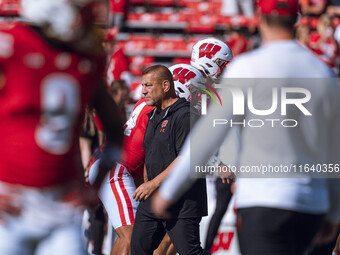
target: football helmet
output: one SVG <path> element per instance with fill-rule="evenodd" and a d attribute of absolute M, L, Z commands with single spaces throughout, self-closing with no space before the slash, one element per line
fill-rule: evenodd
<path fill-rule="evenodd" d="M 218 39 L 214 38 L 208 38 L 198 41 L 193 47 L 191 57 L 191 65 L 195 67 L 206 74 L 210 78 L 215 82 L 217 82 L 219 78 L 222 74 L 225 67 L 227 63 L 233 59 L 232 53 L 230 47 L 224 42 Z"/>
<path fill-rule="evenodd" d="M 28 22 L 41 28 L 44 33 L 47 36 L 62 42 L 68 42 L 78 40 L 85 34 L 90 23 L 94 21 L 92 10 L 92 6 L 94 5 L 94 0 L 22 0 L 22 16 Z"/>
<path fill-rule="evenodd" d="M 196 109 L 200 110 L 201 104 L 201 96 L 203 92 L 202 89 L 205 89 L 205 79 L 199 70 L 192 66 L 187 64 L 178 64 L 170 67 L 169 69 L 173 75 L 176 93 L 179 97 L 184 98 L 192 104 Z"/>

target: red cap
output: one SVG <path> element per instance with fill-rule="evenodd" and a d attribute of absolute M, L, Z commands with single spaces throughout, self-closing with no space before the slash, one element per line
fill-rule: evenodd
<path fill-rule="evenodd" d="M 276 15 L 281 16 L 297 14 L 299 10 L 298 0 L 258 0 L 257 3 L 260 13 L 268 15 Z"/>

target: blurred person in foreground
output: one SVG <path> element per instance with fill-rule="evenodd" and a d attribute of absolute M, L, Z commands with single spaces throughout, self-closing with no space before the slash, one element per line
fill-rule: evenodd
<path fill-rule="evenodd" d="M 59 0 L 43 0 L 39 1 L 23 0 L 22 5 L 22 15 L 29 23 L 15 23 L 10 27 L 1 30 L 0 68 L 1 72 L 0 101 L 3 106 L 0 110 L 0 117 L 4 123 L 0 128 L 1 147 L 0 176 L 0 254 L 12 255 L 33 254 L 84 254 L 81 230 L 81 221 L 84 205 L 90 205 L 97 201 L 96 194 L 106 173 L 113 165 L 119 156 L 123 137 L 122 122 L 116 105 L 107 91 L 102 75 L 105 64 L 105 58 L 101 44 L 101 39 L 94 26 L 92 9 L 98 1 L 82 0 L 75 1 Z M 97 110 L 107 135 L 107 144 L 101 159 L 100 172 L 92 188 L 84 188 L 78 142 L 80 124 L 87 102 Z"/>
<path fill-rule="evenodd" d="M 214 88 L 216 82 L 217 84 L 226 70 L 228 65 L 233 59 L 233 54 L 230 45 L 216 38 L 207 38 L 197 42 L 193 47 L 191 58 L 191 65 L 201 71 L 206 80 L 204 89 L 216 94 L 218 97 L 218 94 Z M 205 240 L 205 250 L 210 251 L 217 233 L 219 226 L 226 211 L 232 195 L 231 190 L 232 175 L 231 174 L 219 172 L 220 178 L 216 178 L 215 184 L 216 192 L 216 207 L 210 221 Z M 207 167 L 211 167 L 215 169 L 218 167 L 226 167 L 218 156 L 218 148 L 216 148 L 216 152 L 206 164 Z M 196 103 L 195 107 L 202 113 L 201 104 L 201 96 L 200 93 L 195 99 Z M 233 135 L 234 137 L 238 136 L 236 131 Z M 239 54 L 241 49 L 237 50 Z M 211 86 L 208 85 L 214 82 Z"/>
<path fill-rule="evenodd" d="M 289 84 L 289 78 L 300 78 L 293 80 L 305 81 L 301 78 L 314 78 L 306 81 L 304 85 L 312 92 L 307 107 L 313 116 L 304 116 L 300 110 L 305 108 L 293 106 L 287 112 L 287 118 L 296 118 L 301 122 L 294 127 L 286 128 L 282 126 L 273 127 L 269 125 L 259 128 L 243 126 L 241 134 L 241 147 L 239 166 L 255 166 L 264 162 L 281 163 L 285 165 L 305 165 L 315 163 L 339 166 L 340 138 L 338 131 L 340 127 L 339 105 L 340 87 L 335 75 L 327 66 L 308 50 L 300 47 L 294 39 L 294 26 L 297 18 L 298 4 L 297 0 L 260 0 L 258 4 L 259 16 L 259 27 L 264 43 L 259 49 L 241 56 L 230 65 L 224 77 L 228 78 L 224 83 L 232 82 L 230 78 L 248 78 L 246 79 L 233 79 L 240 83 L 238 87 L 245 95 L 248 87 L 254 86 L 253 100 L 268 108 L 272 103 L 272 98 L 267 92 L 272 86 L 261 86 L 265 79 L 260 80 L 254 78 L 281 78 L 268 80 L 272 82 L 276 80 L 282 83 L 275 83 L 283 89 Z M 236 190 L 236 201 L 238 217 L 237 224 L 240 246 L 242 254 L 261 255 L 265 254 L 302 255 L 312 244 L 317 245 L 331 241 L 335 237 L 340 218 L 340 182 L 338 178 L 314 178 L 304 171 L 297 174 L 270 175 L 265 178 L 244 178 L 244 174 L 239 174 Z M 255 115 L 248 110 L 241 115 L 233 115 L 233 108 L 230 90 L 226 89 L 221 92 L 223 107 L 212 105 L 207 115 L 201 118 L 191 133 L 190 138 L 184 145 L 181 158 L 173 167 L 174 171 L 162 185 L 158 193 L 154 195 L 152 208 L 157 215 L 164 213 L 169 206 L 180 197 L 193 181 L 190 177 L 190 166 L 202 166 L 217 146 L 218 148 L 231 128 L 225 125 L 218 125 L 213 128 L 212 122 L 216 119 L 233 119 L 240 122 L 242 117 L 246 119 Z M 309 85 L 316 78 L 322 78 L 323 84 Z M 272 113 L 275 119 L 281 118 L 280 111 Z M 327 177 L 338 177 L 329 170 Z"/>
<path fill-rule="evenodd" d="M 99 148 L 98 130 L 96 126 L 95 122 L 93 118 L 93 111 L 86 105 L 85 113 L 81 129 L 79 136 L 79 146 L 81 159 L 84 172 L 85 181 L 88 182 L 88 172 L 92 154 Z M 85 235 L 84 246 L 87 248 L 90 242 L 93 248 L 92 253 L 97 255 L 101 255 L 104 238 L 105 215 L 102 207 L 100 201 L 98 201 L 98 205 L 87 209 L 84 213 L 84 217 L 88 216 L 88 221 L 86 225 L 84 231 Z"/>

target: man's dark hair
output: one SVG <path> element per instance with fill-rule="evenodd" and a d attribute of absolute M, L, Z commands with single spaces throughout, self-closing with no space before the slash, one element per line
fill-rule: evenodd
<path fill-rule="evenodd" d="M 269 26 L 273 26 L 282 28 L 288 30 L 292 31 L 292 34 L 295 30 L 295 25 L 297 21 L 298 15 L 290 15 L 284 16 L 272 15 L 268 15 L 262 14 L 263 19 L 264 19 Z"/>
<path fill-rule="evenodd" d="M 146 68 L 142 73 L 142 75 L 145 75 L 149 73 L 154 73 L 156 74 L 156 78 L 158 82 L 163 82 L 161 81 L 168 80 L 170 83 L 172 88 L 174 88 L 174 85 L 173 76 L 169 69 L 166 67 L 162 65 L 156 65 Z"/>

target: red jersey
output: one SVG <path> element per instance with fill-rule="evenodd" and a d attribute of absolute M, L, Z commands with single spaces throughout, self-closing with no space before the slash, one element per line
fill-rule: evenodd
<path fill-rule="evenodd" d="M 131 80 L 131 76 L 129 67 L 129 63 L 128 59 L 124 54 L 122 49 L 118 48 L 113 54 L 110 59 L 109 62 L 107 70 L 107 81 L 109 86 L 114 80 L 122 79 L 125 80 L 127 85 L 130 86 Z"/>
<path fill-rule="evenodd" d="M 18 23 L 7 29 L 0 29 L 0 69 L 3 76 L 0 83 L 0 117 L 1 121 L 0 130 L 0 153 L 1 157 L 0 164 L 0 181 L 34 187 L 45 187 L 59 185 L 80 178 L 78 150 L 78 136 L 79 124 L 85 109 L 85 104 L 89 102 L 94 94 L 98 81 L 102 75 L 105 59 L 87 57 L 53 47 L 40 37 L 37 32 L 26 25 Z"/>
<path fill-rule="evenodd" d="M 143 171 L 145 152 L 143 145 L 144 136 L 146 127 L 148 120 L 147 112 L 148 113 L 155 108 L 151 106 L 147 106 L 144 98 L 143 98 L 137 102 L 131 114 L 129 119 L 126 123 L 124 127 L 124 133 L 123 154 L 120 163 L 125 166 L 132 176 L 137 179 L 143 177 Z"/>
<path fill-rule="evenodd" d="M 103 126 L 97 113 L 95 112 L 93 112 L 94 121 L 98 130 L 103 132 L 104 130 Z"/>
<path fill-rule="evenodd" d="M 126 9 L 128 2 L 128 0 L 110 0 L 110 12 L 115 13 L 124 13 L 122 14 L 126 13 Z"/>

